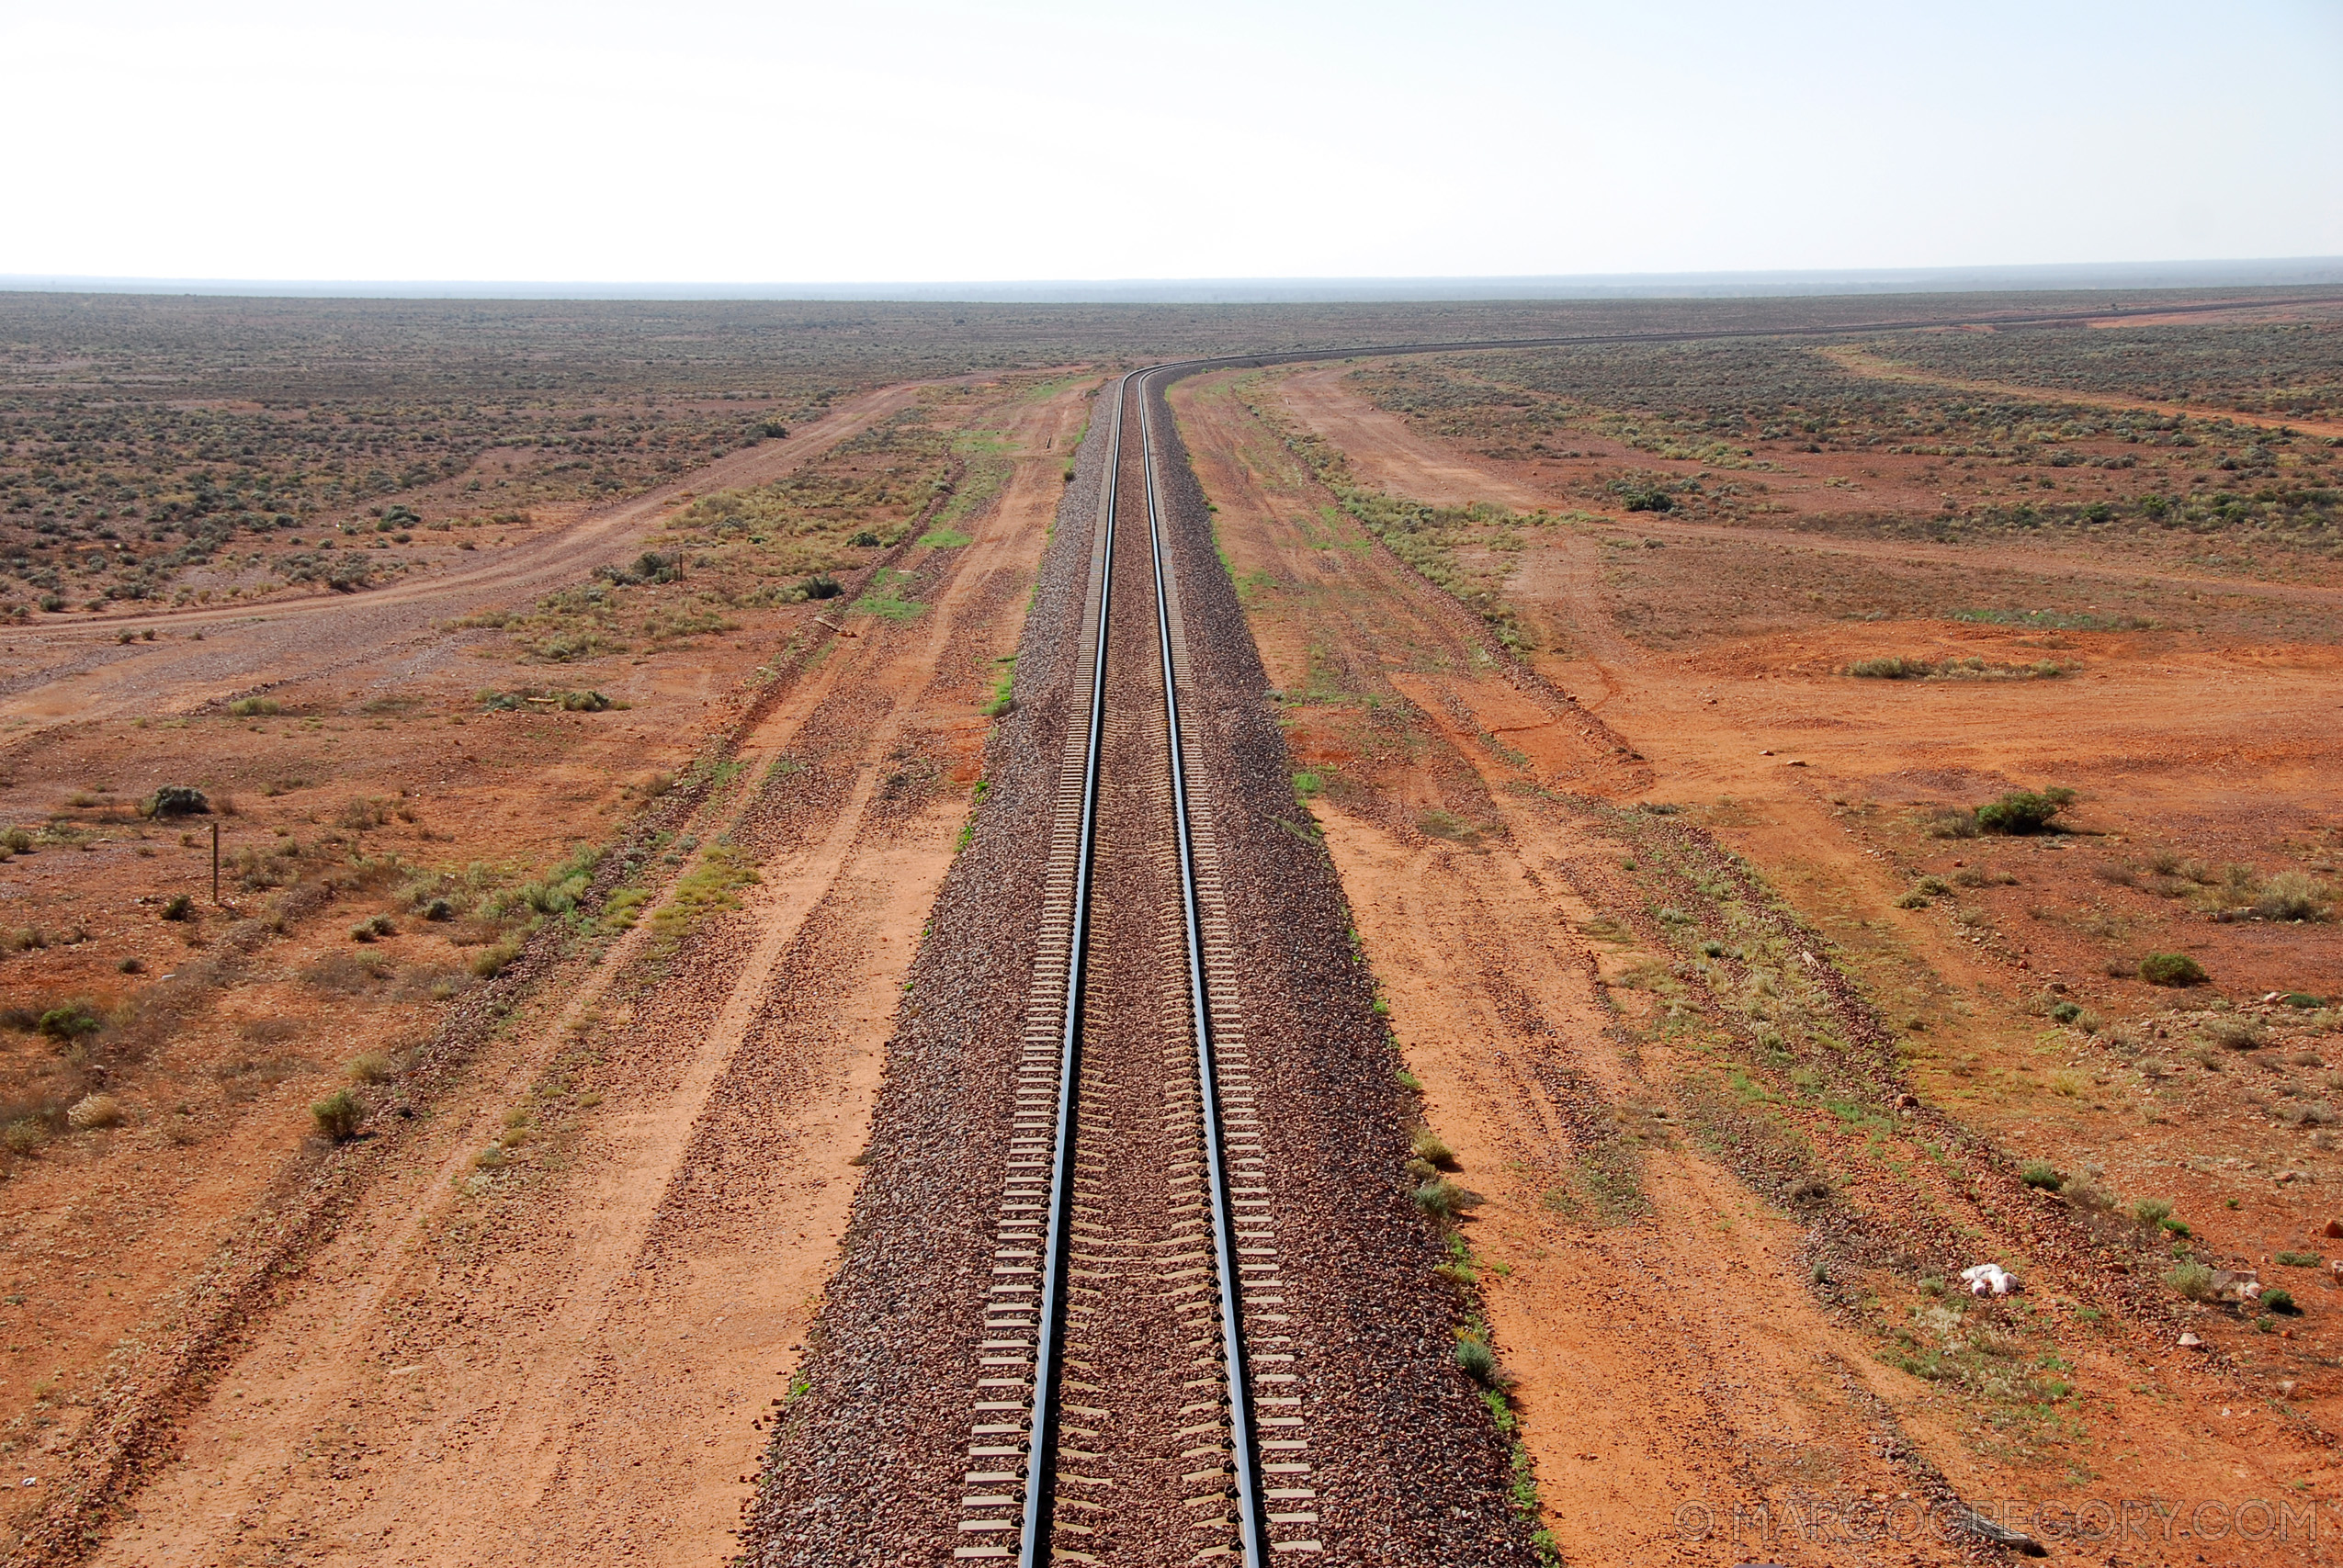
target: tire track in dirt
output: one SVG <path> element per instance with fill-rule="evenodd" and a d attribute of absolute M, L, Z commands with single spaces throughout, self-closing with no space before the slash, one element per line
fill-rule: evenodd
<path fill-rule="evenodd" d="M 2042 570 L 2043 553 L 1919 540 L 1879 539 L 1752 524 L 1698 524 L 1668 519 L 1657 513 L 1615 514 L 1523 480 L 1495 461 L 1453 445 L 1439 443 L 1346 385 L 1346 378 L 1364 362 L 1296 372 L 1278 382 L 1273 395 L 1297 423 L 1341 449 L 1357 474 L 1392 494 L 1440 505 L 1488 502 L 1522 510 L 1582 510 L 1596 515 L 1601 524 L 1658 538 L 1698 537 L 1782 546 L 1803 552 L 1884 561 L 1924 560 L 2028 574 Z M 2303 604 L 2343 604 L 2343 588 L 2179 571 L 2143 563 L 2111 565 L 2068 551 L 2057 558 L 2062 573 L 2128 586 L 2146 581 L 2175 589 Z M 1621 634 L 1601 601 L 1592 540 L 1573 538 L 1565 553 L 1571 565 L 1565 584 L 1569 626 L 1602 660 L 1613 663 L 1647 656 Z"/>
<path fill-rule="evenodd" d="M 379 662 L 386 648 L 413 647 L 421 653 L 447 640 L 436 623 L 515 599 L 531 598 L 583 578 L 596 563 L 631 553 L 683 495 L 763 484 L 778 479 L 916 400 L 922 385 L 882 388 L 846 401 L 787 439 L 741 450 L 639 496 L 518 543 L 472 568 L 352 594 L 332 594 L 257 606 L 166 611 L 132 616 L 108 615 L 10 629 L 6 638 L 15 649 L 53 651 L 55 660 L 0 680 L 0 718 L 33 721 L 11 744 L 21 747 L 50 725 L 136 713 L 149 717 L 193 710 L 227 697 Z M 173 640 L 126 648 L 116 639 L 130 626 L 141 631 L 202 633 L 203 641 Z M 167 706 L 153 706 L 158 691 L 173 694 Z"/>
<path fill-rule="evenodd" d="M 1817 351 L 1852 374 L 1873 379 L 1924 385 L 2018 400 L 2224 422 L 2266 430 L 2290 430 L 2343 437 L 2343 422 L 2304 418 L 2276 419 L 2202 405 L 2124 397 L 2120 395 L 1960 378 L 1933 373 L 1851 347 L 1826 347 Z"/>
<path fill-rule="evenodd" d="M 321 1280 L 267 1324 L 187 1431 L 187 1457 L 137 1500 L 141 1523 L 109 1541 L 106 1561 L 178 1561 L 193 1543 L 210 1561 L 268 1540 L 331 1556 L 390 1551 L 407 1561 L 469 1562 L 513 1549 L 516 1517 L 535 1548 L 577 1560 L 702 1558 L 719 1551 L 758 1441 L 749 1419 L 771 1392 L 833 1254 L 900 976 L 967 803 L 943 785 L 983 689 L 969 678 L 1011 641 L 1057 486 L 1051 442 L 1070 434 L 1083 409 L 1076 389 L 1011 412 L 1023 455 L 1002 500 L 972 525 L 976 541 L 914 570 L 937 581 L 924 615 L 906 627 L 871 622 L 778 705 L 739 751 L 750 788 L 731 836 L 762 841 L 766 880 L 738 912 L 705 921 L 655 987 L 627 980 L 651 922 L 613 951 L 551 1027 L 513 1040 L 477 1073 L 479 1110 L 442 1139 L 436 1168 L 384 1186 L 315 1269 Z M 569 1039 L 590 1043 L 605 1059 L 588 1070 L 612 1103 L 571 1154 L 577 1168 L 519 1213 L 485 1213 L 451 1196 L 475 1149 Z M 931 756 L 921 788 L 903 787 L 906 749 Z M 798 752 L 821 756 L 821 777 L 772 765 Z M 763 1200 L 707 1202 L 726 1179 Z"/>

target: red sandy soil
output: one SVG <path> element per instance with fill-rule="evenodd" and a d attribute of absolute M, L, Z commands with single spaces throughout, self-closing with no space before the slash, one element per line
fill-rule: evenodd
<path fill-rule="evenodd" d="M 2112 604 L 2140 582 L 2333 612 L 2338 591 L 2322 582 L 2262 583 L 2063 552 L 1915 546 L 1831 533 L 1675 524 L 1641 513 L 1532 533 L 1504 591 L 1544 645 L 1531 663 L 1586 716 L 1556 718 L 1474 653 L 1453 604 L 1372 543 L 1244 406 L 1239 385 L 1337 446 L 1365 482 L 1418 501 L 1568 511 L 1556 465 L 1497 461 L 1430 436 L 1364 402 L 1336 367 L 1185 383 L 1175 399 L 1274 683 L 1298 694 L 1333 671 L 1385 705 L 1372 722 L 1296 707 L 1296 759 L 1331 781 L 1315 803 L 1435 1129 L 1487 1201 L 1466 1226 L 1545 1504 L 1566 1560 L 1874 1562 L 1958 1555 L 1942 1542 L 1784 1532 L 1788 1509 L 1830 1517 L 1915 1492 L 1915 1470 L 1882 1456 L 1906 1445 L 1971 1503 L 2333 1497 L 2327 1432 L 2343 1415 L 2328 1271 L 2273 1265 L 2278 1249 L 2316 1247 L 2343 1165 L 2271 1111 L 2326 1089 L 2321 1056 L 2343 1046 L 2264 1008 L 2284 1050 L 2187 1058 L 2208 998 L 2108 977 L 2101 961 L 2185 947 L 2250 1011 L 2269 990 L 2343 991 L 2343 949 L 2327 925 L 2213 924 L 2201 896 L 2158 897 L 2144 863 L 2158 849 L 2208 863 L 2336 869 L 2337 650 L 2334 642 L 2224 645 L 2170 632 L 2040 634 L 1991 625 L 1833 619 L 1845 567 L 2099 575 Z M 2258 1333 L 2244 1315 L 2174 1303 L 2183 1318 L 2089 1319 L 2048 1258 L 2031 1287 L 2076 1390 L 2055 1420 L 2032 1425 L 1883 1362 L 1881 1323 L 1928 1324 L 1932 1303 L 1891 1272 L 1865 1277 L 1882 1308 L 1852 1313 L 1810 1288 L 1815 1238 L 1687 1136 L 1674 1089 L 1690 1057 L 1654 1020 L 1647 896 L 1620 874 L 1621 844 L 1538 804 L 1546 790 L 1598 800 L 1674 802 L 1786 896 L 1896 1026 L 1926 1110 L 1956 1118 L 2018 1159 L 2043 1157 L 2122 1197 L 2169 1197 L 2208 1256 L 2294 1288 L 2307 1313 Z M 2054 840 L 1928 839 L 1923 808 L 2056 783 L 2081 790 L 2076 835 Z M 1590 1147 L 1587 1105 L 1633 1132 L 1642 1156 L 1642 1210 L 1590 1222 L 1568 1177 Z M 1871 682 L 1839 673 L 1851 660 L 1888 653 L 2081 665 L 2057 681 Z M 2175 1536 L 2163 1524 L 2108 1561 L 2324 1561 L 2325 1545 Z M 1697 621 L 1706 599 L 1778 607 L 1780 629 L 1652 647 L 1622 605 Z M 2040 1015 L 2065 997 L 2138 1030 L 2128 1053 Z M 1830 507 L 1826 458 L 1775 483 L 1805 514 Z M 2024 1269 L 2023 1238 L 1973 1212 L 1978 1253 Z M 1910 910 L 1896 905 L 1923 874 L 1991 875 Z M 1733 1540 L 1723 1521 L 1763 1502 L 1775 1528 Z M 2179 1326 L 2210 1341 L 2213 1356 L 2173 1349 Z M 2116 863 L 2141 868 L 2129 886 L 2097 874 Z"/>
<path fill-rule="evenodd" d="M 820 423 L 454 572 L 350 597 L 147 617 L 159 639 L 121 649 L 97 618 L 17 637 L 7 811 L 24 821 L 85 790 L 85 851 L 45 846 L 0 870 L 6 920 L 84 937 L 6 959 L 6 996 L 126 998 L 196 956 L 230 954 L 174 1035 L 113 1069 L 122 1126 L 58 1136 L 9 1166 L 0 1199 L 13 1344 L 0 1370 L 15 1531 L 75 1524 L 72 1499 L 96 1495 L 124 1398 L 193 1325 L 189 1282 L 271 1269 L 199 1369 L 159 1392 L 164 1463 L 145 1462 L 104 1523 L 101 1561 L 478 1560 L 485 1554 L 707 1562 L 725 1553 L 761 1436 L 834 1255 L 901 975 L 966 813 L 1000 657 L 1011 650 L 1089 385 L 968 389 L 959 416 L 1005 435 L 1014 468 L 997 501 L 960 525 L 972 544 L 896 554 L 925 608 L 906 621 L 814 603 L 745 613 L 734 631 L 559 674 L 633 705 L 604 713 L 479 713 L 471 689 L 515 682 L 445 624 L 581 581 L 594 563 L 629 557 L 684 499 L 775 479 L 921 396 L 916 387 L 874 392 Z M 209 908 L 209 821 L 187 837 L 118 807 L 169 776 L 232 779 L 235 815 L 220 818 L 228 852 L 292 836 L 317 848 L 518 874 L 618 831 L 694 760 L 736 763 L 670 833 L 633 929 L 549 955 L 477 1052 L 374 1136 L 338 1152 L 304 1134 L 343 1062 L 368 1049 L 424 1059 L 442 1008 L 474 984 L 442 928 L 394 910 L 398 933 L 358 950 L 345 932 L 382 897 L 354 886 L 280 936 L 259 922 L 260 895 Z M 704 844 L 731 835 L 763 878 L 699 920 L 677 953 L 654 914 Z M 316 1247 L 277 1242 L 287 1205 L 357 1156 L 375 1161 Z M 388 972 L 334 988 L 302 977 L 359 951 Z M 800 775 L 843 792 L 809 829 L 790 803 Z M 391 802 L 380 824 L 331 838 L 347 799 Z M 237 721 L 217 700 L 264 688 L 285 712 Z M 21 1073 L 42 1073 L 52 1042 L 9 1035 Z M 173 890 L 198 897 L 194 923 L 158 922 L 153 909 Z"/>

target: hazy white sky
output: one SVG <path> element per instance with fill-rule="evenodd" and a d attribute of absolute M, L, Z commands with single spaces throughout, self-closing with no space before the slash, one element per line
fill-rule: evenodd
<path fill-rule="evenodd" d="M 855 3 L 402 0 L 375 5 L 0 0 L 0 274 L 254 278 L 741 281 L 1466 276 L 2343 255 L 2343 0 L 1997 4 L 1704 4 L 1169 0 L 1161 5 Z"/>

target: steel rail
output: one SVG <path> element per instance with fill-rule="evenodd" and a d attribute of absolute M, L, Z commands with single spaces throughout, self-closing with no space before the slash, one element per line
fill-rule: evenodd
<path fill-rule="evenodd" d="M 1070 1213 L 1070 1159 L 1092 855 L 1095 836 L 1116 517 L 1126 378 L 1117 383 L 1101 521 L 1104 542 L 1077 859 L 1060 1044 L 1059 1077 L 1041 1287 L 1041 1304 L 1036 1319 L 1035 1375 L 1019 1559 L 1021 1568 L 1039 1568 L 1049 1560 L 1049 1527 L 1053 1511 L 1052 1464 L 1056 1443 L 1058 1365 L 1062 1337 L 1063 1291 Z"/>
<path fill-rule="evenodd" d="M 1216 1068 L 1191 836 L 1171 624 L 1147 374 L 1138 379 L 1143 468 L 1169 752 L 1194 1044 L 1216 1258 L 1240 1551 L 1245 1568 L 1261 1568 L 1265 1546 L 1252 1416 L 1242 1340 L 1237 1258 L 1224 1156 Z"/>

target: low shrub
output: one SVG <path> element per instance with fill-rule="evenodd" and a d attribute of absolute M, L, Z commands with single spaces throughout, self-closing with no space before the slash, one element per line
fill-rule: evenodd
<path fill-rule="evenodd" d="M 2076 796 L 2071 789 L 2054 788 L 2043 791 L 2021 791 L 2009 793 L 1976 809 L 1975 818 L 1978 828 L 1985 832 L 2008 835 L 2022 835 L 2042 831 Z"/>
<path fill-rule="evenodd" d="M 2265 1043 L 2266 1037 L 2259 1024 L 2250 1018 L 2225 1017 L 2210 1020 L 2202 1027 L 2202 1034 L 2212 1043 L 2235 1050 L 2254 1050 Z"/>
<path fill-rule="evenodd" d="M 253 696 L 235 700 L 228 705 L 228 712 L 237 717 L 271 716 L 280 713 L 280 705 L 273 699 L 261 696 Z"/>
<path fill-rule="evenodd" d="M 2263 1309 L 2273 1314 L 2295 1314 L 2299 1310 L 2290 1291 L 2281 1287 L 2263 1292 L 2258 1301 Z"/>
<path fill-rule="evenodd" d="M 2197 961 L 2186 953 L 2158 952 L 2146 954 L 2138 964 L 2138 976 L 2151 985 L 2170 987 L 2186 987 L 2204 983 L 2208 976 Z"/>
<path fill-rule="evenodd" d="M 2153 1226 L 2159 1225 L 2172 1214 L 2173 1205 L 2168 1199 L 2143 1199 L 2134 1203 L 2134 1217 L 2141 1224 Z"/>
<path fill-rule="evenodd" d="M 142 814 L 156 818 L 166 818 L 210 813 L 211 807 L 206 795 L 200 790 L 182 785 L 165 785 L 159 788 L 141 804 Z"/>
<path fill-rule="evenodd" d="M 797 592 L 802 599 L 812 601 L 829 600 L 838 597 L 843 592 L 842 586 L 833 577 L 822 572 L 816 572 L 802 580 L 797 586 Z M 877 543 L 874 536 L 869 542 Z"/>
<path fill-rule="evenodd" d="M 1413 1193 L 1418 1206 L 1426 1213 L 1441 1219 L 1453 1219 L 1466 1210 L 1480 1203 L 1482 1199 L 1459 1184 L 1443 1178 L 1436 1177 L 1421 1183 Z"/>
<path fill-rule="evenodd" d="M 1897 656 L 1891 656 L 1855 660 L 1846 667 L 1846 674 L 1857 678 L 1899 680 L 1925 678 L 1933 672 L 1934 665 L 1927 660 Z"/>
<path fill-rule="evenodd" d="M 1433 1166 L 1452 1169 L 1455 1163 L 1455 1156 L 1451 1149 L 1438 1134 L 1427 1127 L 1416 1129 L 1411 1140 L 1411 1150 L 1414 1156 Z"/>
<path fill-rule="evenodd" d="M 73 1000 L 47 1009 L 39 1015 L 35 1026 L 37 1032 L 51 1039 L 65 1043 L 71 1043 L 98 1032 L 103 1027 L 103 1021 L 96 1013 L 94 1004 L 85 1000 Z"/>
<path fill-rule="evenodd" d="M 2166 1282 L 2179 1293 L 2193 1301 L 2206 1301 L 2215 1293 L 2213 1270 L 2206 1264 L 2191 1260 L 2179 1262 L 2166 1275 Z"/>
<path fill-rule="evenodd" d="M 1498 1359 L 1491 1347 L 1477 1337 L 1464 1337 L 1457 1339 L 1455 1357 L 1459 1367 L 1477 1382 L 1488 1386 L 1497 1386 L 1500 1380 L 1500 1369 Z"/>
<path fill-rule="evenodd" d="M 2252 905 L 2256 913 L 2265 919 L 2280 920 L 2308 920 L 2319 919 L 2326 911 L 2326 889 L 2306 874 L 2292 869 L 2279 873 L 2263 884 Z"/>
<path fill-rule="evenodd" d="M 483 979 L 493 978 L 516 960 L 521 952 L 522 942 L 518 938 L 509 938 L 482 948 L 472 959 L 469 967 L 474 976 Z"/>
<path fill-rule="evenodd" d="M 2045 1161 L 2036 1159 L 2025 1163 L 2020 1171 L 2020 1180 L 2028 1187 L 2055 1192 L 2065 1184 L 2065 1178 Z"/>
<path fill-rule="evenodd" d="M 187 921 L 194 917 L 195 908 L 191 897 L 185 894 L 175 894 L 167 899 L 159 917 L 165 921 Z"/>
<path fill-rule="evenodd" d="M 356 1137 L 364 1119 L 363 1108 L 357 1097 L 347 1089 L 336 1090 L 311 1105 L 311 1111 L 318 1133 L 335 1144 L 345 1143 Z"/>
<path fill-rule="evenodd" d="M 377 1084 L 388 1081 L 398 1074 L 398 1065 L 392 1057 L 381 1052 L 365 1052 L 352 1059 L 346 1069 L 349 1077 L 356 1082 Z"/>
<path fill-rule="evenodd" d="M 120 1103 L 113 1095 L 100 1092 L 88 1095 L 74 1104 L 67 1112 L 67 1122 L 74 1131 L 86 1131 L 118 1126 L 123 1120 L 125 1112 Z"/>

